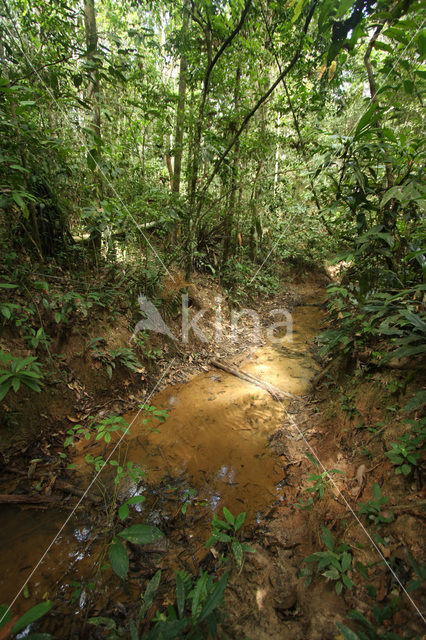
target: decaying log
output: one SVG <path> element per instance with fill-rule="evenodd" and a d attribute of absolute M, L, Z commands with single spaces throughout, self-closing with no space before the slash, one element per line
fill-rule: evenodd
<path fill-rule="evenodd" d="M 257 378 L 246 372 L 221 361 L 211 359 L 210 364 L 215 367 L 224 371 L 245 381 L 255 385 L 270 393 L 274 400 L 281 400 L 285 398 L 296 400 L 299 396 L 297 396 L 289 392 L 284 391 L 268 383 Z"/>
<path fill-rule="evenodd" d="M 84 498 L 95 504 L 99 504 L 102 499 L 101 497 L 89 492 L 86 495 L 84 490 L 75 487 L 69 483 L 65 481 L 56 479 L 55 483 L 55 487 L 60 490 L 75 496 L 81 497 L 84 496 Z"/>
<path fill-rule="evenodd" d="M 60 503 L 62 500 L 60 496 L 50 496 L 31 494 L 33 495 L 19 494 L 0 494 L 0 504 L 39 504 Z"/>
<path fill-rule="evenodd" d="M 53 504 L 62 502 L 62 498 L 57 495 L 22 494 L 0 494 L 0 504 Z M 91 493 L 84 495 L 84 491 L 75 487 L 67 482 L 60 480 L 56 480 L 55 485 L 56 489 L 75 496 L 80 497 L 84 496 L 84 499 L 86 499 L 94 504 L 98 504 L 101 502 L 102 498 Z"/>

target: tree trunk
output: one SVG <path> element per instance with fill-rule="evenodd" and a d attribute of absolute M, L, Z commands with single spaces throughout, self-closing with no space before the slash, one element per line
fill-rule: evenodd
<path fill-rule="evenodd" d="M 172 190 L 175 194 L 180 192 L 180 187 L 182 163 L 183 146 L 186 91 L 187 82 L 186 80 L 187 66 L 187 59 L 185 53 L 182 53 L 180 61 L 178 95 L 178 100 L 176 118 L 175 138 L 174 149 L 174 174 L 173 179 Z M 184 41 L 189 25 L 189 11 L 188 0 L 186 0 L 183 10 L 181 35 Z"/>
<path fill-rule="evenodd" d="M 234 147 L 234 154 L 231 181 L 231 188 L 229 202 L 225 219 L 222 264 L 225 265 L 229 257 L 231 250 L 233 251 L 234 247 L 231 248 L 231 238 L 236 198 L 239 157 L 239 138 Z M 238 121 L 239 115 L 240 84 L 241 82 L 241 67 L 238 65 L 236 72 L 234 98 L 235 119 Z M 233 125 L 232 129 L 237 129 Z"/>
<path fill-rule="evenodd" d="M 84 20 L 86 40 L 86 59 L 93 65 L 87 90 L 87 99 L 92 105 L 92 118 L 90 126 L 91 134 L 88 140 L 89 149 L 88 154 L 88 162 L 93 174 L 94 182 L 94 197 L 98 209 L 102 194 L 102 175 L 100 170 L 101 150 L 101 123 L 99 93 L 100 89 L 99 75 L 96 65 L 96 58 L 98 51 L 98 38 L 95 7 L 95 0 L 84 0 Z M 97 227 L 91 230 L 91 241 L 95 254 L 99 254 L 101 243 L 101 230 Z"/>
<path fill-rule="evenodd" d="M 212 55 L 212 34 L 208 25 L 205 31 L 207 55 L 207 66 L 203 81 L 203 85 L 195 131 L 190 181 L 189 208 L 187 219 L 187 241 L 186 252 L 187 256 L 186 265 L 186 280 L 190 277 L 193 267 L 194 237 L 194 227 L 197 218 L 201 210 L 202 202 L 197 193 L 197 189 L 199 166 L 199 162 L 201 151 L 201 142 L 205 108 L 210 88 L 210 81 L 211 75 L 218 61 L 224 52 L 231 44 L 242 28 L 244 22 L 251 7 L 252 0 L 246 0 L 244 8 L 241 14 L 240 19 L 236 26 L 229 36 L 224 41 L 214 57 Z"/>

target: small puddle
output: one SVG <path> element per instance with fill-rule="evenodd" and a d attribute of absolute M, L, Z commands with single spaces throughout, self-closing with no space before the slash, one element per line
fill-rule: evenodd
<path fill-rule="evenodd" d="M 186 534 L 202 548 L 208 536 L 212 513 L 217 511 L 220 518 L 224 505 L 235 515 L 243 511 L 247 512 L 247 521 L 254 521 L 277 500 L 285 499 L 285 488 L 280 484 L 284 476 L 281 463 L 268 445 L 269 437 L 283 422 L 283 409 L 266 391 L 222 371 L 214 369 L 196 376 L 186 383 L 170 387 L 154 396 L 149 403 L 168 411 L 169 416 L 163 424 L 144 424 L 142 416 L 136 417 L 126 441 L 127 459 L 141 466 L 147 472 L 146 503 L 137 507 L 143 517 L 171 519 L 179 514 L 186 497 L 191 496 L 188 509 L 198 510 L 201 516 L 187 520 L 191 530 Z M 65 510 L 23 510 L 11 507 L 1 507 L 3 525 L 0 531 L 0 547 L 3 556 L 0 580 L 0 603 L 9 603 L 68 516 Z M 275 343 L 261 347 L 242 365 L 242 369 L 282 390 L 298 395 L 306 393 L 317 366 L 309 354 L 309 343 L 318 332 L 323 314 L 317 306 L 299 306 L 293 310 L 293 341 L 286 336 Z M 86 510 L 75 514 L 63 531 L 30 582 L 31 601 L 56 596 L 60 584 L 71 583 L 73 574 L 89 578 L 95 552 L 90 543 L 94 533 L 87 523 L 89 515 Z M 128 486 L 121 490 L 128 494 L 134 492 L 134 487 Z M 130 423 L 134 418 L 134 414 L 124 417 Z M 76 570 L 68 571 L 71 563 Z"/>

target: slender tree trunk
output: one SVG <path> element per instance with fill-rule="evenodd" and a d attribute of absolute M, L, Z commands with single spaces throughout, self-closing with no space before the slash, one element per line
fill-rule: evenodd
<path fill-rule="evenodd" d="M 172 191 L 176 193 L 180 193 L 180 188 L 182 164 L 183 147 L 184 127 L 187 82 L 186 77 L 188 63 L 185 53 L 182 53 L 180 61 L 178 95 L 178 100 L 176 116 L 175 138 L 174 149 L 174 174 L 172 187 Z M 188 0 L 186 0 L 183 10 L 181 35 L 184 41 L 188 30 L 190 18 Z"/>
<path fill-rule="evenodd" d="M 218 61 L 224 52 L 232 43 L 235 38 L 241 30 L 251 6 L 252 0 L 246 0 L 244 8 L 241 14 L 239 22 L 231 33 L 222 44 L 213 58 L 212 51 L 212 35 L 208 26 L 206 29 L 207 67 L 203 82 L 203 86 L 196 125 L 193 149 L 192 164 L 190 180 L 189 209 L 187 218 L 186 277 L 188 280 L 193 268 L 194 234 L 194 225 L 201 210 L 200 202 L 197 202 L 198 196 L 197 189 L 199 166 L 199 162 L 201 151 L 201 142 L 205 108 L 210 88 L 210 81 L 211 75 Z"/>
<path fill-rule="evenodd" d="M 171 146 L 172 148 L 171 139 L 171 135 L 167 135 L 166 138 L 165 148 L 166 148 L 165 156 L 165 160 L 169 175 L 170 188 L 173 192 L 174 174 L 172 161 L 172 157 Z"/>
<path fill-rule="evenodd" d="M 227 209 L 225 220 L 224 231 L 223 250 L 222 265 L 226 264 L 232 249 L 233 252 L 234 247 L 231 247 L 231 238 L 236 198 L 239 160 L 239 138 L 234 147 L 234 152 L 231 181 L 231 188 L 229 201 L 229 205 Z M 238 121 L 239 115 L 240 86 L 241 82 L 241 68 L 239 64 L 236 71 L 234 97 L 235 120 Z M 232 129 L 237 129 L 233 125 Z"/>
<path fill-rule="evenodd" d="M 88 153 L 88 157 L 94 180 L 94 194 L 95 200 L 99 209 L 99 204 L 102 197 L 102 175 L 100 170 L 101 150 L 101 120 L 99 94 L 100 88 L 99 75 L 96 65 L 96 56 L 98 52 L 98 38 L 95 7 L 95 0 L 84 0 L 84 18 L 86 41 L 86 58 L 93 65 L 87 89 L 87 98 L 92 106 L 92 118 L 90 126 L 91 133 L 89 142 L 90 146 Z M 91 231 L 91 241 L 96 255 L 99 254 L 101 243 L 101 230 L 97 227 Z"/>

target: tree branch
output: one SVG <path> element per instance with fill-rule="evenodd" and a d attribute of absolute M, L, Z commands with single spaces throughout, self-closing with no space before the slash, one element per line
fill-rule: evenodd
<path fill-rule="evenodd" d="M 287 66 L 279 75 L 275 82 L 271 86 L 266 93 L 262 96 L 251 110 L 245 117 L 240 127 L 226 149 L 219 158 L 211 174 L 201 191 L 201 198 L 199 208 L 200 209 L 206 192 L 219 170 L 222 164 L 251 119 L 258 110 L 270 96 L 278 85 L 286 76 L 291 70 L 297 62 L 301 55 L 302 45 L 314 13 L 318 0 L 314 0 L 305 22 L 298 48 L 292 59 Z"/>

